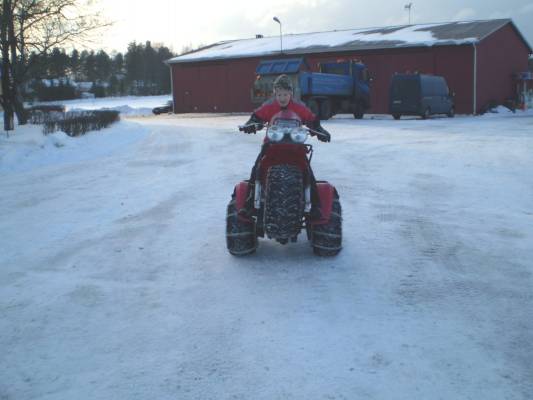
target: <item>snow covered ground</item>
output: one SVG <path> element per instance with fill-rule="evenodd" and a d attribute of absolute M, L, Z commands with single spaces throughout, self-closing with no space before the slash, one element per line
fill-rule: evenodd
<path fill-rule="evenodd" d="M 533 113 L 518 112 L 471 117 L 393 120 L 385 115 L 359 121 L 342 115 L 324 123 L 334 139 L 328 144 L 316 142 L 313 163 L 316 177 L 334 182 L 340 192 L 344 217 L 344 249 L 336 258 L 316 258 L 302 235 L 299 242 L 285 246 L 262 239 L 256 255 L 237 259 L 226 252 L 224 234 L 225 208 L 234 184 L 247 176 L 259 149 L 262 136 L 239 134 L 235 129 L 247 116 L 186 115 L 131 119 L 76 140 L 58 133 L 43 139 L 30 128 L 0 139 L 0 373 L 0 399 L 380 399 L 446 399 L 523 400 L 533 398 Z"/>

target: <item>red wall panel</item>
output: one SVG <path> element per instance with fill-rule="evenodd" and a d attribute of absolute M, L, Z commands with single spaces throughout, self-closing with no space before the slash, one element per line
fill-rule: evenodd
<path fill-rule="evenodd" d="M 503 103 L 506 99 L 514 97 L 516 90 L 516 84 L 513 78 L 513 73 L 523 72 L 527 71 L 528 65 L 528 54 L 529 50 L 510 24 L 509 24 L 491 35 L 479 44 L 477 48 L 478 91 L 477 104 L 478 111 L 482 110 L 490 102 Z"/>

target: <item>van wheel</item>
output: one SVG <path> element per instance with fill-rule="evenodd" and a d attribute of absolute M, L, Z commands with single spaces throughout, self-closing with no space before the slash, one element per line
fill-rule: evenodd
<path fill-rule="evenodd" d="M 454 107 L 451 107 L 449 112 L 447 114 L 448 117 L 453 118 L 455 114 L 455 110 Z"/>
<path fill-rule="evenodd" d="M 353 114 L 355 119 L 362 119 L 364 115 L 364 111 L 365 109 L 362 103 L 358 103 L 354 105 L 354 110 Z"/>
<path fill-rule="evenodd" d="M 430 108 L 428 108 L 430 107 L 426 108 L 422 115 L 422 119 L 427 119 L 429 118 L 431 113 L 430 112 Z"/>
<path fill-rule="evenodd" d="M 399 120 L 401 118 L 401 114 L 394 114 L 392 115 L 395 120 Z"/>

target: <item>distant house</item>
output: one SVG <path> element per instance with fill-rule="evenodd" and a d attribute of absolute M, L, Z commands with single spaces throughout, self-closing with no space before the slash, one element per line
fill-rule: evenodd
<path fill-rule="evenodd" d="M 478 113 L 491 103 L 501 103 L 510 98 L 516 98 L 518 89 L 516 75 L 528 70 L 528 59 L 533 50 L 511 19 L 490 20 L 429 24 L 284 35 L 283 40 L 283 53 L 280 53 L 280 37 L 264 37 L 220 42 L 167 61 L 171 69 L 172 87 L 175 112 L 247 112 L 253 109 L 249 91 L 255 78 L 255 69 L 260 59 L 305 57 L 312 70 L 317 70 L 318 63 L 340 59 L 359 59 L 367 65 L 373 79 L 371 112 L 385 114 L 388 110 L 389 86 L 392 74 L 406 71 L 443 75 L 447 80 L 450 88 L 456 95 L 456 112 L 461 113 Z"/>

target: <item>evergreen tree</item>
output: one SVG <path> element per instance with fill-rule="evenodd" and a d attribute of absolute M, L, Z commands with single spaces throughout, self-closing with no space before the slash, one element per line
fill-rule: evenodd
<path fill-rule="evenodd" d="M 90 82 L 95 82 L 97 79 L 96 63 L 96 59 L 94 51 L 91 50 L 87 55 L 84 62 L 83 69 L 86 80 Z"/>
<path fill-rule="evenodd" d="M 166 61 L 176 56 L 166 47 L 158 47 L 158 82 L 160 90 L 160 94 L 166 94 L 171 92 L 170 67 L 165 64 L 165 60 Z"/>
<path fill-rule="evenodd" d="M 114 55 L 112 65 L 112 74 L 120 78 L 119 75 L 122 75 L 124 72 L 124 58 L 123 54 L 119 52 Z"/>
<path fill-rule="evenodd" d="M 70 62 L 69 67 L 70 65 L 70 71 L 72 75 L 74 80 L 79 80 L 80 70 L 80 55 L 78 51 L 79 50 L 73 49 L 70 55 Z"/>
<path fill-rule="evenodd" d="M 104 50 L 100 50 L 95 56 L 95 71 L 96 79 L 100 81 L 108 81 L 110 77 L 112 69 L 112 64 L 111 59 L 109 56 Z"/>
<path fill-rule="evenodd" d="M 49 57 L 48 63 L 49 69 L 48 67 L 49 77 L 52 78 L 61 78 L 66 76 L 66 72 L 69 66 L 69 59 L 64 50 L 56 47 L 52 51 Z"/>

